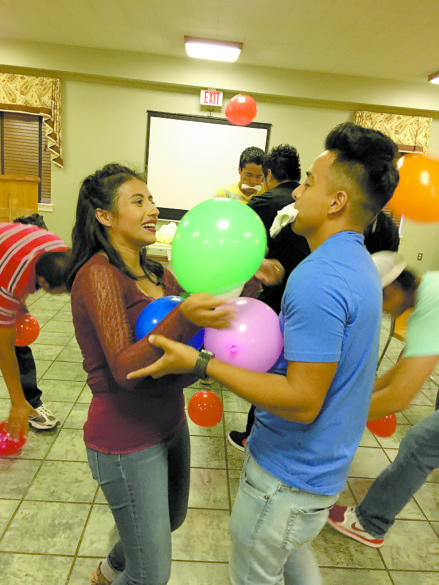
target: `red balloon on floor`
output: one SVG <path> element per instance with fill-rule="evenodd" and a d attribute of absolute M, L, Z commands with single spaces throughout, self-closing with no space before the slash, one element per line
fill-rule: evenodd
<path fill-rule="evenodd" d="M 208 391 L 199 391 L 192 396 L 188 404 L 188 414 L 191 420 L 197 425 L 203 427 L 213 427 L 221 421 L 223 413 L 223 408 L 220 398 L 212 392 Z"/>
<path fill-rule="evenodd" d="M 230 123 L 240 126 L 244 126 L 250 124 L 257 114 L 257 106 L 255 101 L 251 96 L 244 94 L 238 94 L 231 98 L 225 109 L 225 114 Z"/>
<path fill-rule="evenodd" d="M 379 419 L 372 421 L 367 421 L 367 428 L 374 434 L 380 437 L 389 437 L 395 432 L 397 424 L 395 415 L 391 414 Z"/>
<path fill-rule="evenodd" d="M 38 321 L 31 315 L 27 313 L 28 314 L 18 315 L 16 322 L 16 338 L 15 345 L 23 347 L 23 346 L 27 346 L 34 342 L 37 338 L 39 334 L 40 329 Z"/>
<path fill-rule="evenodd" d="M 26 441 L 27 437 L 22 433 L 17 441 L 13 441 L 10 437 L 9 433 L 5 429 L 7 421 L 2 421 L 4 422 L 0 422 L 0 457 L 10 456 L 18 452 L 22 448 Z"/>

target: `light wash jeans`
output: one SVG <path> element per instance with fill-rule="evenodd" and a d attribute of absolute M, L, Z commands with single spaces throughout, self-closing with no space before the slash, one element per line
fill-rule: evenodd
<path fill-rule="evenodd" d="M 186 515 L 189 491 L 190 463 L 190 448 L 188 427 L 186 421 L 183 426 L 177 433 L 166 440 L 152 447 L 132 453 L 119 455 L 110 455 L 87 449 L 89 463 L 94 477 L 99 482 L 114 516 L 120 539 L 109 553 L 108 562 L 111 568 L 120 573 L 112 585 L 164 585 L 169 581 L 171 562 L 171 532 L 181 525 Z"/>
<path fill-rule="evenodd" d="M 426 480 L 430 472 L 439 467 L 439 409 L 412 427 L 401 442 L 397 456 L 390 466 L 385 469 L 372 484 L 366 496 L 362 502 L 356 509 L 357 516 L 365 530 L 376 538 L 383 538 L 392 525 L 397 515 Z"/>
<path fill-rule="evenodd" d="M 311 541 L 315 538 L 324 526 L 330 509 L 337 499 L 337 495 L 333 496 L 316 495 L 287 485 L 258 465 L 247 448 L 238 491 L 229 523 L 232 541 L 232 553 L 230 565 L 230 577 L 232 585 L 319 585 L 321 581 L 318 567 L 310 546 Z"/>

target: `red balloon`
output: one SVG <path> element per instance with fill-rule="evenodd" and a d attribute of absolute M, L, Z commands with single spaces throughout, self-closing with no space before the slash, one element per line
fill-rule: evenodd
<path fill-rule="evenodd" d="M 228 120 L 234 125 L 243 126 L 250 124 L 257 114 L 257 106 L 255 101 L 251 96 L 244 94 L 238 94 L 231 98 L 225 109 L 225 114 Z"/>
<path fill-rule="evenodd" d="M 387 205 L 398 218 L 403 215 L 409 219 L 424 222 L 439 222 L 439 161 L 436 155 L 415 153 L 406 155 L 401 158 L 398 164 L 400 179 L 394 194 Z"/>
<path fill-rule="evenodd" d="M 397 424 L 395 414 L 391 414 L 382 418 L 372 421 L 367 421 L 367 428 L 374 434 L 380 437 L 389 437 L 395 432 Z"/>
<path fill-rule="evenodd" d="M 16 320 L 16 335 L 15 346 L 27 346 L 34 342 L 37 338 L 39 334 L 40 329 L 38 321 L 30 314 L 24 314 L 18 316 Z"/>
<path fill-rule="evenodd" d="M 3 457 L 13 455 L 21 449 L 25 443 L 27 438 L 25 434 L 21 434 L 18 441 L 13 441 L 10 437 L 9 433 L 5 429 L 7 421 L 2 421 L 4 422 L 0 422 L 0 457 Z"/>
<path fill-rule="evenodd" d="M 217 395 L 209 391 L 199 391 L 192 396 L 188 404 L 188 415 L 193 422 L 199 426 L 204 427 L 213 427 L 221 421 L 223 413 L 223 409 L 221 401 Z"/>

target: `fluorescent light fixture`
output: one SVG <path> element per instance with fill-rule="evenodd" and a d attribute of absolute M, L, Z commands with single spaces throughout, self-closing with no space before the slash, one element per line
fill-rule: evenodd
<path fill-rule="evenodd" d="M 238 58 L 242 49 L 243 43 L 237 42 L 222 41 L 206 39 L 196 37 L 184 36 L 185 42 L 186 52 L 188 56 L 195 58 L 231 62 L 235 62 Z"/>
<path fill-rule="evenodd" d="M 438 71 L 434 73 L 433 73 L 428 76 L 428 81 L 435 84 L 439 84 L 439 71 Z"/>

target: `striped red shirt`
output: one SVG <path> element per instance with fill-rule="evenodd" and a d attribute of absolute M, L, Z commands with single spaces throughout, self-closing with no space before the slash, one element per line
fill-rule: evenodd
<path fill-rule="evenodd" d="M 65 251 L 67 248 L 61 239 L 53 233 L 35 226 L 16 223 L 0 223 L 0 327 L 14 327 L 17 312 L 21 311 L 21 300 L 36 290 L 36 282 L 35 265 L 37 260 L 43 253 L 51 251 Z"/>

